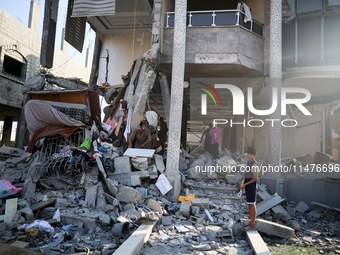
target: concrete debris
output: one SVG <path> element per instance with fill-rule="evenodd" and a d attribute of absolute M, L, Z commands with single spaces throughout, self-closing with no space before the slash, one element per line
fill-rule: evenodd
<path fill-rule="evenodd" d="M 252 254 L 252 250 L 266 249 L 266 245 L 261 248 L 258 241 L 254 241 L 260 234 L 254 235 L 249 231 L 245 233 L 245 227 L 249 225 L 248 210 L 243 192 L 241 197 L 237 196 L 242 173 L 215 173 L 209 169 L 200 168 L 198 172 L 196 166 L 214 166 L 215 164 L 209 153 L 201 154 L 196 160 L 185 159 L 190 166 L 189 170 L 184 170 L 182 195 L 193 194 L 197 197 L 188 202 L 172 201 L 166 192 L 172 189 L 171 183 L 159 181 L 167 179 L 163 156 L 155 154 L 147 158 L 139 157 L 137 161 L 131 155 L 123 156 L 118 150 L 111 163 L 97 155 L 94 160 L 102 162 L 96 164 L 78 179 L 83 186 L 71 185 L 70 178 L 57 179 L 59 189 L 48 185 L 48 176 L 43 175 L 37 167 L 39 163 L 39 157 L 32 153 L 24 162 L 25 151 L 12 151 L 7 157 L 0 174 L 17 171 L 18 177 L 13 178 L 15 185 L 26 182 L 25 200 L 19 198 L 18 207 L 10 224 L 0 222 L 0 240 L 7 241 L 13 238 L 10 232 L 25 223 L 30 223 L 38 219 L 46 219 L 54 227 L 57 235 L 55 239 L 50 236 L 43 238 L 43 234 L 36 230 L 19 234 L 15 241 L 22 241 L 32 249 L 39 243 L 48 245 L 41 250 L 48 254 L 54 254 L 60 245 L 70 254 L 76 254 L 84 245 L 94 250 L 96 247 L 103 254 L 111 254 L 122 250 L 126 251 L 133 247 L 131 239 L 142 243 L 147 242 L 143 249 L 147 255 L 148 251 L 163 250 L 165 242 L 176 254 Z M 333 238 L 339 234 L 340 224 L 336 222 L 339 209 L 314 202 L 312 210 L 302 201 L 296 205 L 293 201 L 287 200 L 281 204 L 285 199 L 275 194 L 269 194 L 265 184 L 259 184 L 257 194 L 257 215 L 255 227 L 259 232 L 286 239 L 285 242 L 293 242 L 310 243 L 320 236 L 317 232 L 326 231 L 325 235 L 335 244 Z M 225 151 L 217 162 L 217 166 L 221 167 L 225 164 L 240 169 L 246 159 L 240 153 Z M 129 223 L 129 234 L 118 236 L 112 234 L 113 225 Z M 294 164 L 309 164 L 314 161 L 314 157 L 309 154 L 295 158 Z M 60 212 L 60 223 L 52 219 L 58 208 Z M 318 223 L 336 220 L 334 224 L 329 226 L 324 230 L 324 223 Z M 20 178 L 30 172 L 29 181 Z M 137 234 L 141 230 L 142 236 L 130 235 L 130 231 Z M 314 232 L 312 224 L 319 226 L 318 231 Z M 44 185 L 44 190 L 37 184 L 40 180 Z M 61 224 L 69 230 L 60 229 L 57 224 Z M 12 159 L 11 153 L 16 154 L 16 160 Z M 4 148 L 2 152 L 9 152 L 9 148 Z M 0 204 L 0 212 L 6 203 Z M 26 199 L 29 194 L 32 199 Z M 33 234 L 37 240 L 32 239 Z"/>
<path fill-rule="evenodd" d="M 124 187 L 120 189 L 117 195 L 117 199 L 121 202 L 130 203 L 136 204 L 138 201 L 142 199 L 142 197 L 141 193 L 140 193 L 134 189 L 130 187 Z"/>
<path fill-rule="evenodd" d="M 314 157 L 314 163 L 318 164 L 319 163 L 323 163 L 328 162 L 334 160 L 333 156 L 329 155 L 325 153 L 320 152 L 316 151 L 318 152 L 315 152 Z"/>
<path fill-rule="evenodd" d="M 302 201 L 300 201 L 296 208 L 296 211 L 303 213 L 309 209 L 308 205 Z"/>

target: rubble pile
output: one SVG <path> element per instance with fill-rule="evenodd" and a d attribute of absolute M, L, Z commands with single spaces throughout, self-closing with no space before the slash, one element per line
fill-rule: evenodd
<path fill-rule="evenodd" d="M 73 162 L 83 170 L 77 172 L 57 171 L 60 176 L 39 174 L 39 167 L 31 167 L 39 164 L 41 150 L 31 154 L 21 150 L 4 147 L 0 148 L 1 161 L 0 166 L 0 178 L 10 181 L 15 187 L 25 188 L 18 200 L 16 194 L 1 200 L 0 215 L 0 231 L 1 241 L 47 254 L 112 254 L 145 222 L 156 222 L 150 237 L 142 249 L 141 254 L 159 254 L 160 249 L 165 254 L 252 254 L 253 250 L 246 241 L 245 232 L 249 229 L 248 210 L 244 195 L 238 196 L 242 175 L 238 173 L 220 173 L 202 171 L 193 176 L 195 165 L 218 165 L 239 167 L 247 161 L 243 155 L 227 151 L 215 163 L 209 153 L 204 153 L 195 159 L 185 158 L 182 153 L 181 159 L 186 165 L 192 160 L 189 169 L 183 171 L 183 185 L 179 201 L 172 201 L 165 188 L 172 189 L 157 182 L 161 178 L 165 178 L 164 156 L 152 153 L 148 156 L 149 150 L 143 150 L 143 157 L 137 155 L 140 150 L 128 149 L 124 154 L 118 149 L 109 148 L 106 152 L 95 149 L 103 145 L 100 138 L 92 141 L 93 148 L 86 153 L 91 155 L 93 161 L 90 167 L 84 167 L 84 162 L 71 160 L 78 149 L 73 148 L 71 155 L 64 153 L 69 163 Z M 259 184 L 257 194 L 257 212 L 256 229 L 267 237 L 286 243 L 317 246 L 325 252 L 340 250 L 339 236 L 340 218 L 339 210 L 315 202 L 311 208 L 302 201 L 296 204 L 292 201 L 288 201 L 275 194 L 269 194 L 264 184 Z M 63 184 L 47 186 L 56 180 Z M 13 218 L 6 224 L 6 217 Z"/>

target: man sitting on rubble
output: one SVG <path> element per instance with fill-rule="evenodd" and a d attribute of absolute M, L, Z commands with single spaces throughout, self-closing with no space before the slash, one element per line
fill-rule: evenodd
<path fill-rule="evenodd" d="M 256 150 L 253 146 L 252 148 L 248 148 L 247 153 L 248 160 L 247 165 L 247 167 L 245 173 L 245 178 L 242 178 L 242 182 L 244 179 L 244 184 L 242 185 L 241 190 L 245 189 L 246 197 L 247 202 L 249 211 L 249 218 L 251 221 L 250 225 L 251 229 L 255 230 L 256 207 L 256 183 L 258 179 L 258 168 L 256 160 L 255 161 L 256 155 Z"/>
<path fill-rule="evenodd" d="M 130 135 L 129 140 L 129 148 L 140 148 L 149 149 L 151 145 L 151 138 L 149 130 L 145 127 L 143 127 L 139 125 Z"/>

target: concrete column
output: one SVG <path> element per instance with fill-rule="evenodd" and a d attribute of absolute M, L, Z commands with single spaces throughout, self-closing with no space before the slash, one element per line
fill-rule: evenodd
<path fill-rule="evenodd" d="M 185 96 L 183 104 L 182 125 L 181 138 L 181 143 L 184 148 L 186 149 L 187 135 L 187 130 L 188 112 L 188 108 L 189 106 L 187 98 Z"/>
<path fill-rule="evenodd" d="M 168 84 L 167 78 L 165 74 L 163 74 L 161 75 L 160 84 L 161 92 L 163 105 L 164 109 L 164 113 L 168 129 L 169 129 L 169 125 L 170 121 L 169 122 L 170 110 L 170 96 Z"/>
<path fill-rule="evenodd" d="M 269 43 L 269 89 L 277 88 L 279 93 L 278 94 L 278 103 L 276 111 L 272 115 L 271 113 L 270 119 L 281 119 L 281 98 L 282 72 L 282 0 L 270 0 L 270 21 L 269 30 L 270 34 Z M 281 161 L 281 126 L 277 121 L 274 127 L 269 127 L 269 135 L 268 160 L 269 164 L 276 166 L 280 165 Z"/>
<path fill-rule="evenodd" d="M 11 116 L 5 116 L 4 121 L 3 133 L 1 142 L 1 146 L 6 145 L 6 146 L 10 146 L 10 140 L 11 136 L 12 128 L 13 117 Z"/>
<path fill-rule="evenodd" d="M 185 57 L 186 33 L 186 22 L 187 0 L 175 0 L 175 14 L 174 33 L 173 50 L 172 73 L 171 93 L 170 110 L 169 137 L 168 135 L 168 149 L 166 169 L 167 176 L 173 187 L 171 193 L 173 200 L 177 199 L 180 195 L 181 183 L 181 176 L 179 173 L 179 156 L 181 132 L 183 97 L 183 85 L 184 79 Z"/>

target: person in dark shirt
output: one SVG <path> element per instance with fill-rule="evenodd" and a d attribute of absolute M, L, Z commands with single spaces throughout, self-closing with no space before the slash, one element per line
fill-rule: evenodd
<path fill-rule="evenodd" d="M 212 129 L 213 125 L 211 124 L 209 124 L 209 128 L 205 130 L 201 138 L 200 142 L 202 143 L 203 139 L 205 139 L 204 142 L 204 151 L 208 151 L 206 152 L 212 153 L 211 148 L 211 141 L 210 130 Z"/>
<path fill-rule="evenodd" d="M 244 184 L 242 185 L 241 190 L 245 189 L 246 197 L 247 202 L 249 211 L 249 218 L 251 221 L 250 225 L 252 230 L 255 230 L 256 207 L 256 183 L 258 179 L 258 168 L 256 160 L 255 161 L 256 155 L 256 150 L 253 146 L 252 148 L 248 148 L 247 153 L 248 160 L 247 165 L 247 167 L 245 173 L 245 177 L 241 179 L 244 180 Z"/>

